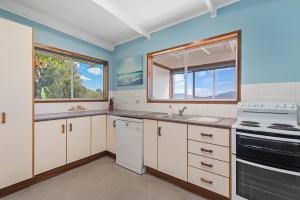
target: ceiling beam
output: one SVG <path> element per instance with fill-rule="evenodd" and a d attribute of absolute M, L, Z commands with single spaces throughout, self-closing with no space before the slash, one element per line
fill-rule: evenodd
<path fill-rule="evenodd" d="M 122 11 L 114 6 L 106 0 L 91 0 L 95 3 L 100 6 L 107 11 L 116 17 L 136 32 L 140 34 L 148 39 L 150 39 L 150 33 L 140 27 Z"/>
<path fill-rule="evenodd" d="M 205 0 L 206 6 L 207 4 L 208 9 L 211 14 L 211 17 L 216 17 L 217 15 L 217 9 L 213 1 L 214 0 Z"/>

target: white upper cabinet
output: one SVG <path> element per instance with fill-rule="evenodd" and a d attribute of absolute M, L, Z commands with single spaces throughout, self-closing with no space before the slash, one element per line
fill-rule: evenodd
<path fill-rule="evenodd" d="M 101 152 L 106 151 L 106 115 L 102 115 L 98 116 L 92 116 L 91 118 L 92 122 L 91 141 L 91 154 L 93 155 Z"/>
<path fill-rule="evenodd" d="M 0 19 L 0 97 L 0 156 L 1 160 L 0 169 L 0 188 L 5 187 L 32 177 L 32 122 L 33 117 L 32 106 L 32 41 L 32 28 L 12 22 L 4 19 Z"/>
<path fill-rule="evenodd" d="M 180 179 L 187 181 L 187 124 L 183 124 L 158 121 L 158 170 L 165 173 Z"/>
<path fill-rule="evenodd" d="M 61 166 L 66 164 L 66 141 L 67 137 L 66 122 L 66 118 L 61 120 L 55 120 L 40 122 L 35 123 L 35 140 L 34 144 L 35 144 L 34 152 L 35 158 L 34 173 L 35 175 Z"/>
<path fill-rule="evenodd" d="M 81 117 L 79 118 L 75 118 L 67 119 L 67 163 L 70 163 L 83 158 L 87 157 L 91 155 L 90 149 L 91 139 L 91 117 Z"/>
<path fill-rule="evenodd" d="M 107 151 L 108 151 L 115 154 L 116 150 L 115 146 L 116 140 L 116 128 L 115 126 L 117 117 L 115 116 L 107 115 Z"/>

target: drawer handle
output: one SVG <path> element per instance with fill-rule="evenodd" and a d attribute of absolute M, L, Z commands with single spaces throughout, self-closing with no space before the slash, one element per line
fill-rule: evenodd
<path fill-rule="evenodd" d="M 201 150 L 202 152 L 213 153 L 213 150 L 209 150 L 204 148 L 201 148 Z"/>
<path fill-rule="evenodd" d="M 212 168 L 214 166 L 212 164 L 208 164 L 204 162 L 201 162 L 201 165 L 204 166 Z"/>
<path fill-rule="evenodd" d="M 114 120 L 113 123 L 113 127 L 116 127 L 116 120 Z"/>
<path fill-rule="evenodd" d="M 62 133 L 65 133 L 65 125 L 63 123 L 62 128 Z"/>
<path fill-rule="evenodd" d="M 3 111 L 1 115 L 2 117 L 1 123 L 4 124 L 6 123 L 6 113 L 4 112 Z"/>
<path fill-rule="evenodd" d="M 212 139 L 213 135 L 214 134 L 201 133 L 200 134 L 201 136 L 206 137 L 211 137 Z"/>
<path fill-rule="evenodd" d="M 208 180 L 203 178 L 199 179 L 202 181 L 200 182 L 204 182 L 211 185 L 213 184 L 213 181 Z"/>

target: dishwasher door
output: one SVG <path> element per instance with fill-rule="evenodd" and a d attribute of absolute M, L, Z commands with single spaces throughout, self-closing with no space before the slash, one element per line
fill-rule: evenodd
<path fill-rule="evenodd" d="M 144 171 L 143 154 L 143 121 L 134 119 L 128 119 L 117 119 L 116 122 L 116 164 L 126 168 L 139 174 L 143 174 L 145 170 Z"/>

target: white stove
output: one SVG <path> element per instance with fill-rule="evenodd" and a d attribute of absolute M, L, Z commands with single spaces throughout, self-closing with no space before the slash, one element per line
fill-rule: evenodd
<path fill-rule="evenodd" d="M 294 103 L 248 102 L 238 103 L 238 115 L 236 123 L 233 125 L 232 138 L 232 200 L 299 200 L 300 188 L 300 127 L 297 121 L 297 105 Z"/>
<path fill-rule="evenodd" d="M 297 114 L 297 103 L 273 103 L 267 102 L 269 103 L 263 102 L 265 103 L 259 102 L 244 102 L 238 104 L 238 115 L 236 123 L 233 126 L 234 129 L 242 129 L 256 131 L 270 132 L 274 133 L 283 134 L 300 135 L 300 125 L 298 125 Z"/>

